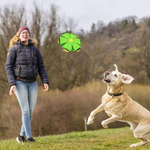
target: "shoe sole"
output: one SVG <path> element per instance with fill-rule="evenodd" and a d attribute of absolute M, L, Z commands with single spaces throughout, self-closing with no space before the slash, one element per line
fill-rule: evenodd
<path fill-rule="evenodd" d="M 35 140 L 33 141 L 26 140 L 29 142 L 35 142 Z"/>
<path fill-rule="evenodd" d="M 16 141 L 19 143 L 24 143 L 24 141 L 22 141 L 20 142 L 17 136 Z"/>
<path fill-rule="evenodd" d="M 16 141 L 19 143 L 21 143 L 18 138 L 17 136 Z"/>

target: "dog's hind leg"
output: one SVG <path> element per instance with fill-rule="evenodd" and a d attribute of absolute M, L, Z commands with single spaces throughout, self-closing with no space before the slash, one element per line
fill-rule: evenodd
<path fill-rule="evenodd" d="M 137 138 L 141 140 L 141 142 L 130 145 L 130 147 L 135 147 L 142 146 L 149 143 L 150 141 L 148 138 Z"/>
<path fill-rule="evenodd" d="M 104 108 L 102 104 L 100 105 L 99 105 L 96 109 L 91 112 L 89 117 L 88 118 L 87 125 L 89 125 L 93 123 L 94 117 L 96 114 L 104 110 Z"/>
<path fill-rule="evenodd" d="M 134 132 L 134 131 L 138 125 L 138 123 L 134 122 L 128 122 L 128 123 L 130 126 L 130 130 Z"/>
<path fill-rule="evenodd" d="M 150 141 L 147 137 L 150 133 L 150 129 L 149 124 L 144 125 L 140 124 L 139 124 L 134 131 L 134 134 L 135 138 L 136 138 L 141 140 L 141 142 L 130 145 L 130 147 L 135 147 L 144 145 L 150 142 Z"/>

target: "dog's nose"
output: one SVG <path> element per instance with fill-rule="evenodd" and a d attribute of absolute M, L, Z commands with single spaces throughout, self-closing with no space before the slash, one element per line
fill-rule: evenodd
<path fill-rule="evenodd" d="M 110 74 L 109 70 L 108 72 L 107 70 L 104 74 L 105 77 Z"/>
<path fill-rule="evenodd" d="M 110 74 L 110 72 L 106 71 L 105 74 L 106 76 Z"/>

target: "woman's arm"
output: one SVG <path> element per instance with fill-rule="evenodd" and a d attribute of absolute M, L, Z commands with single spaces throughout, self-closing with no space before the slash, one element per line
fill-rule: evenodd
<path fill-rule="evenodd" d="M 49 82 L 48 77 L 47 75 L 43 61 L 43 59 L 40 52 L 38 48 L 37 49 L 37 62 L 38 72 L 41 78 L 43 84 L 47 84 L 48 86 Z"/>
<path fill-rule="evenodd" d="M 16 85 L 12 85 L 10 89 L 9 93 L 10 97 L 16 89 Z"/>
<path fill-rule="evenodd" d="M 46 82 L 44 85 L 44 91 L 43 89 L 44 93 L 46 91 L 48 91 L 49 87 L 49 86 Z"/>
<path fill-rule="evenodd" d="M 16 82 L 13 68 L 15 63 L 16 58 L 16 54 L 15 49 L 16 48 L 12 47 L 8 50 L 6 62 L 6 73 L 8 80 L 10 86 L 15 85 L 16 85 Z"/>

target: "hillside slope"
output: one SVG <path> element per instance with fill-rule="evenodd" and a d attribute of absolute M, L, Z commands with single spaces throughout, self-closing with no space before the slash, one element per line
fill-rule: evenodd
<path fill-rule="evenodd" d="M 82 132 L 72 132 L 67 134 L 57 135 L 50 136 L 36 137 L 36 142 L 34 143 L 29 143 L 25 142 L 24 144 L 19 144 L 14 140 L 16 139 L 6 140 L 1 140 L 0 143 L 0 150 L 124 150 L 129 150 L 133 149 L 128 147 L 133 143 L 138 142 L 138 140 L 134 138 L 132 133 L 127 126 L 126 128 L 110 129 L 104 129 L 92 131 Z M 134 150 L 149 150 L 150 148 L 150 143 L 142 147 L 134 148 Z"/>

